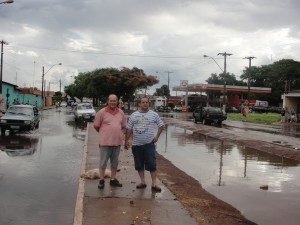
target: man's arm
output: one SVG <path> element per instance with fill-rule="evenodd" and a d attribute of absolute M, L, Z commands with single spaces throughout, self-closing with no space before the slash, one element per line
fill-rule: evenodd
<path fill-rule="evenodd" d="M 162 131 L 163 131 L 164 127 L 165 126 L 160 126 L 158 129 L 156 136 L 153 138 L 153 141 L 155 144 L 158 140 Z"/>
<path fill-rule="evenodd" d="M 102 117 L 101 116 L 100 112 L 99 110 L 96 114 L 93 124 L 94 129 L 98 132 L 99 132 L 101 124 Z"/>
<path fill-rule="evenodd" d="M 132 130 L 127 128 L 126 130 L 125 139 L 125 149 L 128 149 L 129 147 L 129 140 L 132 134 Z"/>
<path fill-rule="evenodd" d="M 95 125 L 94 123 L 94 128 L 98 133 L 100 128 L 100 127 Z"/>

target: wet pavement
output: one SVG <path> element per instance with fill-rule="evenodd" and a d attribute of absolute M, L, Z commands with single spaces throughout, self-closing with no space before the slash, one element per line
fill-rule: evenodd
<path fill-rule="evenodd" d="M 56 113 L 54 109 L 42 112 L 42 119 L 39 129 L 35 131 L 0 137 L 0 225 L 35 225 L 72 224 L 74 217 L 74 210 L 76 199 L 83 145 L 83 141 L 72 136 L 79 132 L 74 126 L 67 125 L 68 122 L 72 123 L 74 117 L 64 111 Z"/>
<path fill-rule="evenodd" d="M 294 225 L 299 224 L 300 218 L 298 211 L 300 204 L 300 162 L 291 159 L 287 159 L 259 151 L 240 145 L 236 144 L 228 139 L 222 140 L 214 138 L 211 130 L 210 136 L 203 135 L 197 132 L 197 128 L 212 130 L 219 129 L 221 133 L 225 132 L 223 128 L 215 128 L 189 122 L 184 122 L 180 128 L 180 121 L 174 125 L 169 125 L 162 134 L 157 146 L 158 152 L 173 163 L 174 165 L 199 181 L 205 189 L 217 197 L 232 205 L 241 211 L 246 218 L 258 224 L 271 225 L 278 225 L 285 224 Z M 290 137 L 291 141 L 297 146 L 300 144 L 299 140 Z M 261 136 L 256 140 L 261 140 L 265 136 Z M 255 136 L 260 136 L 257 132 Z"/>
<path fill-rule="evenodd" d="M 117 224 L 153 224 L 168 225 L 170 224 L 177 225 L 187 224 L 194 225 L 198 224 L 188 213 L 172 193 L 158 180 L 158 184 L 162 189 L 162 193 L 151 193 L 151 179 L 149 173 L 144 173 L 148 187 L 144 189 L 136 189 L 136 186 L 139 182 L 139 178 L 137 173 L 134 169 L 133 158 L 131 152 L 123 149 L 120 154 L 119 162 L 119 171 L 116 176 L 123 185 L 121 188 L 109 186 L 109 178 L 107 178 L 104 189 L 100 191 L 97 187 L 99 180 L 92 180 L 81 178 L 79 184 L 79 188 L 76 207 L 75 219 L 74 225 L 84 224 L 82 225 L 108 224 L 112 225 Z M 98 134 L 94 129 L 90 123 L 87 128 L 88 135 L 87 137 L 82 164 L 81 173 L 98 167 L 99 156 L 98 143 Z"/>
<path fill-rule="evenodd" d="M 221 199 L 231 204 L 239 210 L 249 219 L 259 224 L 270 225 L 288 224 L 290 225 L 299 224 L 300 216 L 298 216 L 299 202 L 300 179 L 299 162 L 259 151 L 237 144 L 235 140 L 263 140 L 276 146 L 285 146 L 290 150 L 300 149 L 299 132 L 299 125 L 277 124 L 266 126 L 230 121 L 225 121 L 222 128 L 194 124 L 189 113 L 172 113 L 164 115 L 165 121 L 169 124 L 162 134 L 157 145 L 157 151 L 179 168 L 199 181 L 206 190 Z M 86 129 L 84 124 L 75 124 L 73 115 L 67 108 L 58 113 L 54 110 L 44 111 L 40 127 L 37 131 L 11 136 L 0 137 L 0 215 L 0 224 L 22 225 L 33 224 L 39 225 L 56 224 L 73 224 L 74 214 L 82 154 L 85 145 Z M 135 189 L 139 177 L 133 169 L 133 162 L 129 151 L 121 153 L 121 171 L 117 174 L 124 185 L 120 190 L 109 189 L 108 180 L 106 188 L 102 193 L 97 188 L 97 180 L 91 180 L 87 182 L 85 187 L 87 192 L 83 199 L 86 204 L 88 214 L 84 220 L 85 224 L 99 224 L 98 218 L 110 225 L 112 219 L 121 216 L 118 224 L 133 222 L 144 224 L 171 224 L 169 218 L 177 220 L 172 224 L 194 224 L 194 221 L 183 221 L 187 213 L 178 202 L 174 200 L 174 196 L 160 183 L 164 192 L 153 195 L 149 187 L 141 192 Z M 87 169 L 94 169 L 98 163 L 98 151 L 95 151 L 87 165 Z M 90 145 L 94 150 L 98 149 L 97 144 Z M 103 204 L 102 208 L 97 208 L 99 203 Z M 81 219 L 75 217 L 75 223 Z M 259 188 L 267 185 L 268 189 Z M 76 215 L 81 215 L 77 210 Z"/>
<path fill-rule="evenodd" d="M 286 138 L 294 145 L 287 146 L 292 149 L 300 144 L 299 140 L 293 137 L 285 136 L 275 136 L 269 133 L 262 137 L 263 132 L 253 131 L 253 135 L 248 133 L 251 129 L 246 129 L 242 132 L 243 123 L 236 123 L 228 128 L 221 128 L 196 124 L 188 120 L 175 122 L 171 116 L 164 119 L 168 125 L 163 132 L 157 144 L 157 151 L 181 170 L 198 180 L 207 191 L 232 205 L 239 210 L 250 220 L 258 224 L 273 225 L 289 224 L 290 225 L 299 224 L 298 208 L 300 207 L 300 162 L 266 153 L 241 145 L 236 144 L 228 138 L 221 138 L 232 133 L 237 133 L 237 129 L 242 129 L 238 133 L 242 139 L 245 134 L 251 139 L 263 140 L 270 143 L 274 143 Z M 86 181 L 85 191 L 83 196 L 84 208 L 83 224 L 97 224 L 97 221 L 104 221 L 103 225 L 107 223 L 116 224 L 110 217 L 111 213 L 118 223 L 123 220 L 133 224 L 165 224 L 165 218 L 168 224 L 174 224 L 166 214 L 171 215 L 170 212 L 160 213 L 165 208 L 164 201 L 173 204 L 174 198 L 163 185 L 163 192 L 154 196 L 150 194 L 150 190 L 141 193 L 135 189 L 138 177 L 133 170 L 132 158 L 127 152 L 123 152 L 120 157 L 121 165 L 121 171 L 118 176 L 125 187 L 118 189 L 108 187 L 103 191 L 95 189 L 99 180 Z M 88 162 L 86 170 L 93 169 L 97 165 L 99 156 L 94 152 L 90 162 Z M 196 130 L 203 129 L 208 131 L 208 135 L 203 135 Z M 100 209 L 104 214 L 97 214 L 95 208 Z M 179 204 L 180 213 L 186 215 Z M 157 221 L 159 214 L 163 219 Z M 92 149 L 98 148 L 96 144 Z M 181 221 L 177 224 L 185 224 Z M 160 211 L 155 211 L 158 207 Z"/>

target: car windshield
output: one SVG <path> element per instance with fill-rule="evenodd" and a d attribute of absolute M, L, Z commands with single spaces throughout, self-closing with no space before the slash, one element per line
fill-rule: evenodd
<path fill-rule="evenodd" d="M 25 115 L 29 115 L 29 116 L 33 115 L 33 110 L 31 108 L 15 107 L 10 107 L 7 112 L 7 114 L 14 114 Z"/>
<path fill-rule="evenodd" d="M 79 105 L 78 108 L 80 110 L 88 109 L 92 109 L 92 105 Z"/>
<path fill-rule="evenodd" d="M 222 111 L 218 108 L 211 108 L 210 111 L 213 112 L 218 113 Z"/>

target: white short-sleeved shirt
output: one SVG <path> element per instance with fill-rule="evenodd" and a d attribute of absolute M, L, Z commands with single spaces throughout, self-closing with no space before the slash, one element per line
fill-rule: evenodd
<path fill-rule="evenodd" d="M 151 110 L 150 110 L 146 112 L 141 112 L 137 111 L 131 114 L 131 116 L 130 116 L 126 127 L 134 132 L 133 133 L 133 141 L 132 145 L 142 145 L 146 144 L 151 143 L 155 135 L 157 128 L 163 126 L 164 124 L 163 122 L 157 113 Z"/>

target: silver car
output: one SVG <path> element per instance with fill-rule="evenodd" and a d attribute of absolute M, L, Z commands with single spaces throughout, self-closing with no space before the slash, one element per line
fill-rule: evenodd
<path fill-rule="evenodd" d="M 5 114 L 1 117 L 0 128 L 1 126 L 1 134 L 4 135 L 6 130 L 15 131 L 26 131 L 33 130 L 39 128 L 40 117 L 38 111 L 36 107 L 31 105 L 13 105 L 8 108 L 8 109 Z"/>
<path fill-rule="evenodd" d="M 75 106 L 74 113 L 75 121 L 93 121 L 95 117 L 96 113 L 96 112 L 92 104 L 90 103 L 79 103 Z"/>

